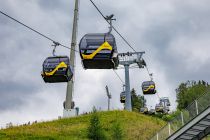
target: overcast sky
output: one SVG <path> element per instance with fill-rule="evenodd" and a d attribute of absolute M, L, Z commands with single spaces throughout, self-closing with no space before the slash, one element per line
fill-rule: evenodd
<path fill-rule="evenodd" d="M 95 0 L 95 2 L 105 15 L 114 14 L 117 19 L 113 24 L 119 31 L 130 43 L 137 51 L 145 51 L 144 59 L 145 59 L 151 72 L 154 73 L 154 81 L 156 82 L 158 93 L 160 97 L 169 97 L 172 103 L 172 109 L 176 107 L 175 99 L 176 95 L 175 90 L 180 83 L 189 80 L 197 80 L 201 79 L 210 82 L 209 78 L 210 72 L 210 45 L 210 1 L 206 0 L 129 0 Z M 5 126 L 6 123 L 11 122 L 18 124 L 29 121 L 40 120 L 51 120 L 63 115 L 63 104 L 66 94 L 66 83 L 54 84 L 45 84 L 40 75 L 42 68 L 42 64 L 46 57 L 52 55 L 52 42 L 51 42 L 0 14 L 0 74 L 0 126 Z M 0 0 L 0 10 L 19 20 L 59 42 L 70 47 L 72 26 L 74 2 L 73 0 Z M 80 113 L 90 111 L 93 106 L 105 110 L 107 107 L 107 99 L 105 90 L 105 86 L 108 85 L 113 98 L 111 100 L 111 108 L 116 109 L 122 109 L 123 107 L 119 100 L 119 96 L 122 89 L 122 83 L 112 70 L 83 70 L 80 57 L 77 53 L 75 79 L 75 87 L 73 99 L 80 109 Z M 92 5 L 89 0 L 81 0 L 80 4 L 79 17 L 78 42 L 84 34 L 88 33 L 103 32 L 108 32 L 108 26 Z M 142 95 L 141 84 L 144 80 L 150 80 L 148 75 L 146 69 L 130 69 L 131 88 L 135 88 L 138 94 Z M 118 52 L 125 52 L 132 51 L 114 31 L 118 48 Z M 158 95 L 146 96 L 148 108 L 154 107 L 158 100 Z M 69 55 L 69 50 L 58 46 L 56 53 L 58 55 Z M 124 81 L 124 70 L 120 69 L 116 71 Z"/>

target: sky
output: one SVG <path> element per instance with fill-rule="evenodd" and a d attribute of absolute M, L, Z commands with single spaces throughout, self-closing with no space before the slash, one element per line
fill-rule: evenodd
<path fill-rule="evenodd" d="M 157 87 L 158 95 L 145 96 L 148 108 L 154 108 L 160 97 L 169 97 L 172 103 L 172 110 L 176 108 L 176 95 L 175 90 L 181 82 L 189 80 L 204 80 L 209 82 L 210 68 L 210 8 L 210 1 L 206 0 L 187 0 L 183 1 L 179 0 L 114 0 L 93 0 L 99 8 L 105 15 L 114 14 L 116 19 L 113 23 L 118 30 L 128 41 L 136 51 L 143 51 L 147 52 L 143 56 L 153 77 Z M 52 55 L 52 42 L 42 37 L 2 15 L 0 15 L 0 41 L 1 45 L 0 50 L 0 112 L 0 127 L 5 127 L 6 123 L 21 124 L 30 121 L 43 121 L 52 120 L 63 115 L 63 104 L 66 94 L 66 83 L 52 84 L 46 84 L 40 75 L 42 68 L 42 64 L 45 58 Z M 67 46 L 71 45 L 71 38 L 74 4 L 73 0 L 69 1 L 63 0 L 1 0 L 0 3 L 0 10 L 19 20 L 29 26 L 39 31 L 49 37 Z M 87 112 L 94 106 L 103 110 L 107 110 L 107 100 L 105 87 L 107 84 L 112 95 L 111 104 L 111 109 L 123 109 L 123 105 L 119 102 L 119 97 L 122 90 L 122 83 L 112 70 L 84 70 L 81 64 L 80 54 L 76 53 L 75 83 L 73 99 L 75 102 L 76 106 L 80 108 L 80 113 Z M 108 31 L 108 25 L 92 5 L 89 0 L 80 0 L 77 43 L 78 44 L 83 35 L 87 33 L 103 33 Z M 142 95 L 141 84 L 143 81 L 150 80 L 146 69 L 130 69 L 130 86 L 135 89 L 138 95 Z M 132 51 L 114 31 L 112 32 L 117 41 L 118 53 Z M 67 48 L 57 47 L 56 52 L 57 55 L 69 55 L 70 51 Z M 124 69 L 115 70 L 124 81 Z"/>

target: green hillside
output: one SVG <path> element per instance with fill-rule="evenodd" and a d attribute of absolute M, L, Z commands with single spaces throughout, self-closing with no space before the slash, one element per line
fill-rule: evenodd
<path fill-rule="evenodd" d="M 40 123 L 24 126 L 15 127 L 7 129 L 0 130 L 0 139 L 15 139 L 13 140 L 19 139 L 23 140 L 25 139 L 29 140 L 36 139 L 42 140 L 43 139 L 52 140 L 56 139 L 67 140 L 76 140 L 87 139 L 87 130 L 89 123 L 91 115 L 83 115 L 78 117 L 66 119 L 62 119 L 48 122 Z M 112 129 L 112 123 L 117 119 L 120 123 L 122 130 L 123 128 L 124 139 L 127 140 L 129 139 L 134 140 L 138 139 L 141 140 L 145 140 L 151 137 L 158 130 L 165 124 L 165 122 L 157 118 L 133 112 L 121 111 L 110 111 L 108 112 L 98 112 L 100 117 L 101 124 L 105 132 L 107 139 L 111 139 Z"/>

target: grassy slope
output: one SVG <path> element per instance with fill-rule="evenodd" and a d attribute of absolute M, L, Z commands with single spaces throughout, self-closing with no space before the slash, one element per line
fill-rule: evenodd
<path fill-rule="evenodd" d="M 25 126 L 16 127 L 2 130 L 0 130 L 0 139 L 37 139 L 50 139 L 75 140 L 87 139 L 87 128 L 89 124 L 90 115 L 84 115 L 77 117 L 68 119 L 64 119 L 48 122 L 41 123 Z M 112 122 L 117 118 L 121 123 L 121 127 L 123 128 L 124 136 L 126 140 L 130 139 L 134 139 L 145 140 L 149 138 L 166 123 L 154 117 L 147 116 L 133 112 L 119 111 L 111 111 L 109 112 L 99 112 L 101 123 L 105 131 L 107 138 L 111 140 L 112 126 Z"/>

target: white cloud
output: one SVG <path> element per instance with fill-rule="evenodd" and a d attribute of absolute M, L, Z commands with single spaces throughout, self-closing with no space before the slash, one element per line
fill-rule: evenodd
<path fill-rule="evenodd" d="M 170 47 L 168 50 L 169 53 L 173 51 L 172 56 L 176 57 L 179 56 L 183 63 L 184 64 L 183 67 L 185 67 L 187 71 L 197 71 L 207 63 L 210 59 L 209 52 L 210 52 L 210 48 L 209 44 L 210 44 L 209 38 L 206 35 L 202 35 L 198 36 L 197 35 L 188 37 L 184 36 L 181 37 L 172 42 Z"/>

